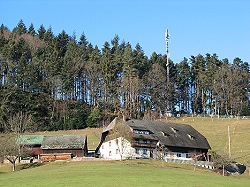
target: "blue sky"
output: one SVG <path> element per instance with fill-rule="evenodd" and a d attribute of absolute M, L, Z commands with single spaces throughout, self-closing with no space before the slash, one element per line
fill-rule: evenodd
<path fill-rule="evenodd" d="M 176 63 L 182 61 L 184 57 L 189 58 L 194 55 L 210 53 L 211 54 L 216 53 L 220 59 L 228 58 L 231 63 L 235 57 L 239 57 L 244 61 L 250 62 L 250 0 L 119 0 L 34 0 L 0 0 L 0 22 L 12 30 L 22 18 L 27 28 L 33 23 L 36 30 L 43 24 L 47 30 L 51 26 L 53 32 L 56 35 L 64 29 L 70 36 L 75 32 L 77 40 L 84 31 L 89 42 L 101 48 L 105 41 L 110 41 L 117 34 L 121 39 L 131 43 L 133 47 L 139 42 L 148 58 L 155 51 L 156 53 L 165 54 L 165 29 L 168 28 L 170 33 L 170 42 L 169 49 L 171 59 Z"/>

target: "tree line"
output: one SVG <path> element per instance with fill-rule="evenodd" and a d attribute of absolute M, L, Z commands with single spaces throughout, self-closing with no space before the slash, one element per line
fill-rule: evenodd
<path fill-rule="evenodd" d="M 11 31 L 2 23 L 0 30 L 0 131 L 5 132 L 8 119 L 20 112 L 31 115 L 37 130 L 76 129 L 99 126 L 104 121 L 118 115 L 124 114 L 131 118 L 149 118 L 153 115 L 164 116 L 168 110 L 174 113 L 221 115 L 250 115 L 249 93 L 249 64 L 236 57 L 231 64 L 227 59 L 220 60 L 216 54 L 209 54 L 193 56 L 189 58 L 184 57 L 180 63 L 169 60 L 169 80 L 167 76 L 167 56 L 153 52 L 150 57 L 146 56 L 141 46 L 137 43 L 134 48 L 129 42 L 121 41 L 116 34 L 110 42 L 106 41 L 100 49 L 89 42 L 83 32 L 78 40 L 74 34 L 70 35 L 63 30 L 56 36 L 50 26 L 47 30 L 42 24 L 36 32 L 32 22 L 28 28 L 21 19 L 16 27 Z"/>

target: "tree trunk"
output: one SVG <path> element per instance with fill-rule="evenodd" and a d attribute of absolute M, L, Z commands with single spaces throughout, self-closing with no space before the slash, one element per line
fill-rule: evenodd
<path fill-rule="evenodd" d="M 7 158 L 8 161 L 9 159 L 9 161 L 12 165 L 12 171 L 15 171 L 16 169 L 16 161 L 18 158 L 17 156 L 14 160 L 14 158 Z"/>
<path fill-rule="evenodd" d="M 15 171 L 16 169 L 16 167 L 15 160 L 12 164 L 12 171 Z"/>

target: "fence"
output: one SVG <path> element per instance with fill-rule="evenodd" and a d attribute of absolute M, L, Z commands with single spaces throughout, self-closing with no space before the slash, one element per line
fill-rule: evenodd
<path fill-rule="evenodd" d="M 214 169 L 213 162 L 203 161 L 188 160 L 174 159 L 167 159 L 166 157 L 165 161 L 171 163 L 176 163 L 187 164 L 199 166 L 204 167 L 210 169 Z"/>

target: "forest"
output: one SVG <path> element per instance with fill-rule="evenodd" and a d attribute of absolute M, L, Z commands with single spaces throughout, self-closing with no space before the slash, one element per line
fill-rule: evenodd
<path fill-rule="evenodd" d="M 51 27 L 45 28 L 42 24 L 36 31 L 32 22 L 28 28 L 21 19 L 16 27 L 11 31 L 3 23 L 0 28 L 0 132 L 6 132 L 8 122 L 13 116 L 22 114 L 32 118 L 35 131 L 46 130 L 57 130 L 78 129 L 101 126 L 115 116 L 125 115 L 131 118 L 142 119 L 147 119 L 164 117 L 169 110 L 172 114 L 183 114 L 219 116 L 250 116 L 250 98 L 249 63 L 243 61 L 237 56 L 231 63 L 227 58 L 219 60 L 217 54 L 197 54 L 196 56 L 184 57 L 180 63 L 169 60 L 169 76 L 166 68 L 167 56 L 153 52 L 150 57 L 146 56 L 140 44 L 136 44 L 134 48 L 129 42 L 121 41 L 118 35 L 103 44 L 101 49 L 91 44 L 83 32 L 78 40 L 74 34 L 70 35 L 63 30 L 57 35 L 54 34 Z"/>

